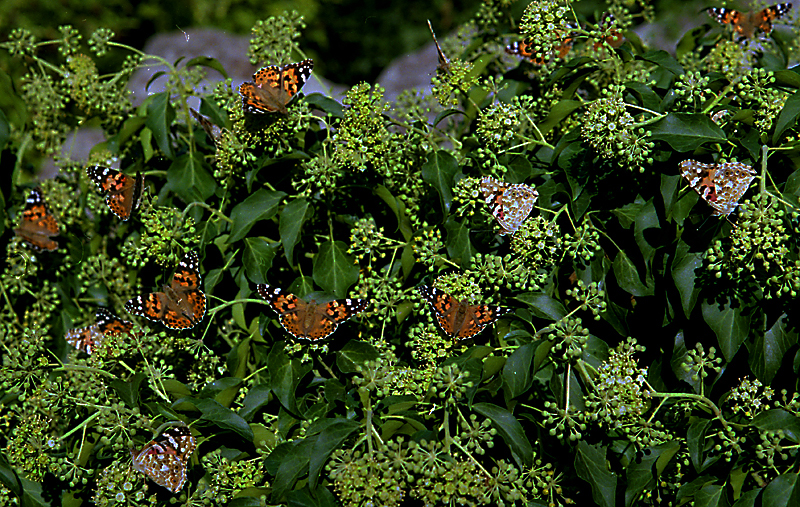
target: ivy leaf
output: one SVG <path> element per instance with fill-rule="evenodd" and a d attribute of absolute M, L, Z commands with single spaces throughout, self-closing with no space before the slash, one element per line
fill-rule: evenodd
<path fill-rule="evenodd" d="M 214 423 L 221 428 L 229 429 L 237 433 L 248 442 L 252 442 L 253 438 L 253 433 L 248 424 L 245 420 L 230 409 L 211 399 L 188 398 L 183 400 L 192 402 L 202 413 L 202 418 Z"/>
<path fill-rule="evenodd" d="M 110 382 L 110 385 L 120 397 L 130 408 L 134 408 L 138 407 L 139 395 L 141 383 L 147 376 L 143 373 L 138 371 L 130 380 L 126 382 L 119 379 L 115 379 Z"/>
<path fill-rule="evenodd" d="M 708 115 L 699 113 L 695 114 L 683 113 L 670 113 L 662 119 L 654 123 L 648 127 L 652 134 L 650 139 L 665 141 L 676 151 L 681 152 L 693 151 L 705 143 L 726 143 L 727 139 L 723 130 L 713 122 Z"/>
<path fill-rule="evenodd" d="M 579 108 L 583 106 L 583 102 L 574 100 L 561 100 L 554 105 L 543 122 L 539 124 L 539 130 L 542 134 L 546 134 L 562 122 L 567 117 Z"/>
<path fill-rule="evenodd" d="M 228 75 L 225 69 L 221 63 L 217 59 L 206 56 L 198 56 L 193 58 L 186 62 L 185 67 L 188 68 L 194 66 L 200 66 L 210 68 L 220 73 L 224 79 L 228 79 Z"/>
<path fill-rule="evenodd" d="M 307 472 L 310 459 L 315 440 L 306 438 L 298 441 L 294 441 L 286 454 L 281 457 L 280 464 L 276 473 L 274 481 L 272 484 L 273 488 L 271 503 L 282 503 L 284 497 L 292 488 L 297 480 Z"/>
<path fill-rule="evenodd" d="M 800 500 L 800 486 L 797 481 L 798 473 L 790 472 L 780 475 L 771 481 L 764 489 L 761 499 L 761 506 L 778 507 L 787 507 L 796 506 Z"/>
<path fill-rule="evenodd" d="M 248 421 L 252 419 L 256 412 L 270 401 L 270 392 L 271 394 L 270 382 L 264 382 L 266 383 L 259 384 L 250 389 L 242 401 L 242 407 L 239 411 L 239 415 L 244 419 Z M 269 374 L 268 369 L 265 373 Z"/>
<path fill-rule="evenodd" d="M 720 348 L 727 361 L 731 361 L 741 345 L 748 336 L 750 328 L 750 318 L 742 313 L 742 307 L 732 308 L 728 301 L 721 307 L 716 304 L 703 302 L 702 307 L 703 318 L 715 334 Z M 754 352 L 751 352 L 750 360 L 755 362 Z M 760 375 L 759 379 L 764 380 Z"/>
<path fill-rule="evenodd" d="M 696 269 L 702 266 L 702 253 L 692 253 L 688 251 L 690 247 L 682 240 L 678 240 L 674 261 L 671 268 L 671 274 L 675 285 L 679 293 L 682 307 L 685 317 L 689 317 L 696 303 L 699 293 L 699 288 L 694 287 L 697 279 L 695 275 Z"/>
<path fill-rule="evenodd" d="M 311 457 L 309 465 L 309 485 L 312 489 L 316 488 L 318 479 L 323 467 L 333 451 L 340 447 L 343 442 L 360 427 L 360 423 L 347 419 L 339 418 L 337 419 L 327 420 L 325 426 L 318 434 L 311 453 Z M 313 425 L 319 424 L 322 421 L 318 419 Z M 310 433 L 312 428 L 308 428 Z"/>
<path fill-rule="evenodd" d="M 613 263 L 613 268 L 615 277 L 620 288 L 633 295 L 638 297 L 654 295 L 654 289 L 642 283 L 636 268 L 626 254 L 621 250 L 617 255 Z"/>
<path fill-rule="evenodd" d="M 263 237 L 245 237 L 244 242 L 243 264 L 247 278 L 255 284 L 266 283 L 266 274 L 272 265 L 276 253 L 277 243 L 271 244 L 266 241 Z"/>
<path fill-rule="evenodd" d="M 800 443 L 800 420 L 797 416 L 782 409 L 770 409 L 762 412 L 754 417 L 751 424 L 756 428 L 763 431 L 783 431 L 784 435 L 790 440 L 796 443 Z"/>
<path fill-rule="evenodd" d="M 303 377 L 310 372 L 312 368 L 312 364 L 303 364 L 296 360 L 290 360 L 282 349 L 282 342 L 278 342 L 271 350 L 267 358 L 267 363 L 271 378 L 270 382 L 272 390 L 284 408 L 293 414 L 300 414 L 295 396 L 296 389 Z"/>
<path fill-rule="evenodd" d="M 328 241 L 320 246 L 319 252 L 314 258 L 312 279 L 324 290 L 334 294 L 338 297 L 345 297 L 348 288 L 358 281 L 359 270 L 352 256 L 347 253 L 348 245 L 341 241 Z"/>
<path fill-rule="evenodd" d="M 439 194 L 444 214 L 449 213 L 453 197 L 452 190 L 454 183 L 454 177 L 458 170 L 458 164 L 455 158 L 449 153 L 443 150 L 439 150 L 431 154 L 421 168 L 421 172 L 423 180 L 435 188 Z"/>
<path fill-rule="evenodd" d="M 150 96 L 147 100 L 145 124 L 152 133 L 160 150 L 164 153 L 167 158 L 172 159 L 174 155 L 169 136 L 170 128 L 175 118 L 175 112 L 170 102 L 168 92 L 160 92 Z"/>
<path fill-rule="evenodd" d="M 449 257 L 452 261 L 458 263 L 462 268 L 468 269 L 471 264 L 471 260 L 476 251 L 471 242 L 469 235 L 470 229 L 451 216 L 446 220 L 445 225 L 447 236 L 446 245 Z"/>
<path fill-rule="evenodd" d="M 389 190 L 383 185 L 377 185 L 373 190 L 390 208 L 394 214 L 398 223 L 398 228 L 406 241 L 410 240 L 413 234 L 411 223 L 406 212 L 406 208 L 404 202 L 395 198 Z"/>
<path fill-rule="evenodd" d="M 792 95 L 787 98 L 777 120 L 772 140 L 773 144 L 778 145 L 781 137 L 785 131 L 795 125 L 800 114 L 800 91 L 796 91 Z"/>
<path fill-rule="evenodd" d="M 313 210 L 309 211 L 311 205 L 305 198 L 299 198 L 292 201 L 286 205 L 281 213 L 279 223 L 279 232 L 287 261 L 293 265 L 293 250 L 299 241 L 301 229 L 306 220 L 312 216 Z"/>
<path fill-rule="evenodd" d="M 347 374 L 357 372 L 356 367 L 362 365 L 369 360 L 374 360 L 380 357 L 380 353 L 371 344 L 356 340 L 350 340 L 343 348 L 337 352 L 337 357 L 336 361 L 338 369 L 343 373 Z"/>
<path fill-rule="evenodd" d="M 577 475 L 591 486 L 594 502 L 601 507 L 612 507 L 616 505 L 615 499 L 616 493 L 617 475 L 608 470 L 605 448 L 598 446 L 591 445 L 582 440 L 578 442 L 574 464 Z"/>
<path fill-rule="evenodd" d="M 478 403 L 473 406 L 473 410 L 482 415 L 489 418 L 492 422 L 493 427 L 495 427 L 510 449 L 514 460 L 520 467 L 524 466 L 531 467 L 533 460 L 533 449 L 521 425 L 511 412 L 496 405 L 489 403 Z"/>
<path fill-rule="evenodd" d="M 216 182 L 204 167 L 205 163 L 200 152 L 194 152 L 194 156 L 187 152 L 175 159 L 168 169 L 166 189 L 174 192 L 186 203 L 197 201 L 205 202 L 216 191 Z"/>
<path fill-rule="evenodd" d="M 546 294 L 542 292 L 531 292 L 520 294 L 513 298 L 530 306 L 530 311 L 535 317 L 543 319 L 556 321 L 566 316 L 567 312 L 562 303 Z"/>
<path fill-rule="evenodd" d="M 765 385 L 769 385 L 778 371 L 789 349 L 798 342 L 798 334 L 796 328 L 786 325 L 787 314 L 783 313 L 770 329 L 763 335 L 759 333 L 750 350 L 749 363 L 754 375 Z M 746 337 L 749 330 L 749 319 L 746 320 L 743 331 Z"/>
<path fill-rule="evenodd" d="M 6 145 L 10 136 L 10 126 L 4 112 L 0 108 L 0 154 Z"/>
<path fill-rule="evenodd" d="M 343 118 L 344 116 L 343 112 L 344 110 L 341 103 L 320 93 L 310 93 L 304 97 L 304 101 L 311 106 L 331 115 L 336 118 Z"/>
<path fill-rule="evenodd" d="M 503 377 L 505 385 L 508 386 L 510 400 L 526 392 L 531 387 L 533 380 L 531 375 L 532 369 L 532 364 L 536 348 L 533 343 L 528 343 L 521 346 L 508 357 L 503 367 Z"/>
<path fill-rule="evenodd" d="M 678 62 L 678 61 L 667 52 L 663 50 L 652 50 L 640 56 L 641 59 L 655 64 L 667 70 L 677 76 L 685 74 L 683 67 Z"/>
<path fill-rule="evenodd" d="M 276 214 L 279 203 L 287 193 L 280 191 L 270 191 L 262 188 L 253 193 L 233 208 L 231 212 L 231 218 L 233 222 L 231 233 L 227 240 L 228 244 L 238 241 L 247 235 L 256 222 L 273 217 Z"/>

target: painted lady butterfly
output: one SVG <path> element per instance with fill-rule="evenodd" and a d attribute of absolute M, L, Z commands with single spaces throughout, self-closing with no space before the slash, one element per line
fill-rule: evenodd
<path fill-rule="evenodd" d="M 15 234 L 20 237 L 32 246 L 37 251 L 45 249 L 49 251 L 56 250 L 58 246 L 57 242 L 49 238 L 59 236 L 59 224 L 51 213 L 44 199 L 40 188 L 36 187 L 31 192 L 26 200 L 25 208 L 22 213 L 22 218 L 19 227 L 14 229 Z"/>
<path fill-rule="evenodd" d="M 71 329 L 65 335 L 65 339 L 70 345 L 87 354 L 91 355 L 93 351 L 99 344 L 104 336 L 110 335 L 115 336 L 129 332 L 133 328 L 133 323 L 121 319 L 109 311 L 105 308 L 98 308 L 96 311 L 96 323 L 92 325 L 81 328 Z"/>
<path fill-rule="evenodd" d="M 279 316 L 281 325 L 294 337 L 301 340 L 318 341 L 323 339 L 335 332 L 339 324 L 364 311 L 368 305 L 368 301 L 360 299 L 342 299 L 321 303 L 307 302 L 290 293 L 282 294 L 281 288 L 275 288 L 265 284 L 257 284 L 257 291 L 262 298 L 269 302 L 271 307 Z"/>
<path fill-rule="evenodd" d="M 437 71 L 440 73 L 445 73 L 449 72 L 450 62 L 445 56 L 439 44 L 432 27 L 430 20 L 427 20 L 429 28 L 435 44 L 438 54 L 438 60 Z"/>
<path fill-rule="evenodd" d="M 113 169 L 97 165 L 87 168 L 87 174 L 96 184 L 105 197 L 105 201 L 110 210 L 122 221 L 128 221 L 133 213 L 140 207 L 143 190 L 143 176 L 138 172 L 135 178 Z"/>
<path fill-rule="evenodd" d="M 196 441 L 186 424 L 181 425 L 169 427 L 139 450 L 130 449 L 133 467 L 138 471 L 143 473 L 157 484 L 167 489 L 173 493 L 178 493 L 182 488 L 187 478 L 187 470 L 190 458 L 197 446 Z"/>
<path fill-rule="evenodd" d="M 743 13 L 732 9 L 712 7 L 705 10 L 714 19 L 723 24 L 731 24 L 735 32 L 742 38 L 752 38 L 759 29 L 766 34 L 770 33 L 772 29 L 772 21 L 780 18 L 792 7 L 792 3 L 781 3 L 766 8 L 760 11 L 747 12 Z"/>
<path fill-rule="evenodd" d="M 512 234 L 517 231 L 532 210 L 539 193 L 534 189 L 524 184 L 508 184 L 485 176 L 481 181 L 480 187 L 492 214 L 497 220 L 501 227 L 500 235 Z"/>
<path fill-rule="evenodd" d="M 731 162 L 720 164 L 706 164 L 693 160 L 685 160 L 679 164 L 681 175 L 688 180 L 689 185 L 715 210 L 714 214 L 727 216 L 733 212 L 739 201 L 756 175 L 755 171 L 748 165 L 736 162 Z"/>
<path fill-rule="evenodd" d="M 242 96 L 243 112 L 255 114 L 277 112 L 288 115 L 287 106 L 293 96 L 297 94 L 309 77 L 313 68 L 313 62 L 310 58 L 303 61 L 282 66 L 271 66 L 263 67 L 254 74 L 252 82 L 245 82 L 240 85 L 239 92 Z"/>
<path fill-rule="evenodd" d="M 219 143 L 224 129 L 211 122 L 209 118 L 201 114 L 193 108 L 190 108 L 190 113 L 201 126 L 204 130 L 209 138 L 213 141 L 216 147 L 219 147 Z"/>
<path fill-rule="evenodd" d="M 512 311 L 511 309 L 480 304 L 476 305 L 469 305 L 461 302 L 452 296 L 444 293 L 436 288 L 423 285 L 418 288 L 419 294 L 431 305 L 440 328 L 447 336 L 460 340 L 465 340 L 473 337 L 480 333 L 487 325 L 492 323 L 502 316 Z"/>
<path fill-rule="evenodd" d="M 574 36 L 568 33 L 559 43 L 555 44 L 549 54 L 543 54 L 539 57 L 535 56 L 531 43 L 525 40 L 521 41 L 515 41 L 504 49 L 506 53 L 519 56 L 526 58 L 535 65 L 540 66 L 544 65 L 553 55 L 560 59 L 565 58 L 574 45 Z M 574 29 L 574 25 L 568 25 L 568 29 Z"/>
<path fill-rule="evenodd" d="M 197 252 L 188 252 L 184 256 L 172 278 L 171 285 L 162 285 L 162 292 L 155 292 L 129 300 L 125 305 L 125 309 L 134 315 L 143 316 L 151 321 L 160 322 L 168 328 L 180 330 L 193 328 L 203 319 L 206 309 L 206 296 L 200 288 L 201 280 Z"/>

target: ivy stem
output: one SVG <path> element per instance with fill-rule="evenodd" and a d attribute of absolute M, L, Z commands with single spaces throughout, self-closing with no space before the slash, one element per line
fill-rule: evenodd
<path fill-rule="evenodd" d="M 63 441 L 71 435 L 80 429 L 85 427 L 93 420 L 100 416 L 103 413 L 100 411 L 96 411 L 78 425 L 70 430 L 60 437 L 59 437 L 58 441 Z"/>
<path fill-rule="evenodd" d="M 189 204 L 184 210 L 182 214 L 182 220 L 184 220 L 190 209 L 195 206 L 199 206 L 205 208 L 213 214 L 218 216 L 229 223 L 234 224 L 233 220 L 223 214 L 219 211 L 203 202 L 196 201 Z"/>

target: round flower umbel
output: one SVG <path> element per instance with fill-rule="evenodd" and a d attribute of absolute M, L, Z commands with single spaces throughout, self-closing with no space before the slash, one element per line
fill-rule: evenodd
<path fill-rule="evenodd" d="M 644 172 L 644 165 L 654 163 L 650 153 L 656 144 L 648 141 L 649 135 L 643 128 L 637 126 L 633 117 L 626 109 L 626 105 L 622 97 L 624 86 L 612 86 L 602 92 L 604 97 L 592 102 L 588 107 L 584 116 L 582 135 L 603 158 L 615 159 L 624 166 Z"/>
<path fill-rule="evenodd" d="M 527 6 L 521 20 L 520 29 L 524 39 L 529 46 L 535 58 L 540 59 L 554 47 L 560 44 L 562 40 L 572 29 L 569 18 L 570 12 L 569 8 L 559 2 L 551 0 L 538 1 L 534 0 Z"/>

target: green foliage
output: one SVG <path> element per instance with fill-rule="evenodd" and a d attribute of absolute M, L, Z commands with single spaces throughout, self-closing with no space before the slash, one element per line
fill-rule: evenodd
<path fill-rule="evenodd" d="M 568 5 L 534 1 L 520 20 L 520 31 L 543 56 L 569 32 L 574 46 L 539 66 L 503 52 L 513 15 L 508 1 L 486 2 L 456 36 L 441 43 L 449 61 L 435 72 L 431 97 L 409 92 L 387 104 L 380 86 L 355 85 L 341 103 L 318 94 L 294 98 L 286 114 L 245 115 L 229 79 L 202 98 L 201 112 L 223 129 L 206 133 L 194 123 L 187 104 L 211 58 L 167 66 L 167 88 L 133 109 L 123 86 L 135 67 L 159 61 L 119 43 L 108 28 L 87 35 L 63 25 L 56 40 L 40 40 L 24 29 L 14 30 L 0 47 L 26 68 L 0 117 L 0 147 L 12 181 L 5 189 L 5 262 L 0 277 L 0 404 L 0 503 L 12 505 L 326 505 L 586 505 L 777 504 L 794 502 L 800 425 L 797 295 L 800 288 L 800 248 L 797 72 L 783 68 L 800 54 L 786 27 L 761 40 L 729 41 L 723 28 L 697 27 L 678 44 L 677 57 L 647 49 L 628 28 L 654 15 L 642 1 L 612 4 L 615 22 L 578 18 Z M 126 300 L 168 287 L 177 262 L 190 250 L 199 253 L 208 310 L 200 325 L 181 333 L 124 313 Z M 322 342 L 292 340 L 254 288 L 262 282 L 317 304 L 335 298 L 366 298 L 370 307 Z M 112 215 L 83 167 L 59 156 L 67 135 L 85 123 L 102 127 L 106 140 L 94 147 L 87 165 L 118 163 L 124 172 L 146 177 L 142 205 L 126 223 Z M 184 488 L 174 496 L 131 466 L 129 449 L 141 448 L 163 422 L 186 421 L 197 441 Z M 748 162 L 758 174 L 734 214 L 719 218 L 704 200 L 725 197 L 688 189 L 678 164 L 687 159 Z M 19 225 L 28 185 L 24 170 L 54 156 L 60 174 L 40 187 L 60 227 L 59 249 L 38 253 L 9 230 Z M 471 340 L 452 342 L 415 288 L 425 283 L 461 300 L 461 318 L 484 317 L 484 304 L 514 309 Z M 502 237 L 479 183 L 484 176 L 535 187 L 539 197 L 532 213 L 513 233 Z M 295 61 L 302 55 L 304 19 L 295 12 L 256 23 L 250 57 L 272 63 Z M 89 356 L 61 339 L 69 329 L 93 325 L 97 306 L 135 321 L 130 333 L 105 335 Z M 98 72 L 98 59 L 109 55 L 125 63 L 112 75 Z M 627 38 L 619 49 L 608 42 L 617 29 Z"/>

